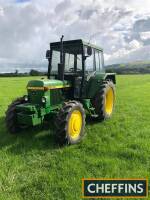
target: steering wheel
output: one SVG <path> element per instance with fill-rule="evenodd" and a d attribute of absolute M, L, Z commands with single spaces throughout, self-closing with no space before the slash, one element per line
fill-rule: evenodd
<path fill-rule="evenodd" d="M 74 67 L 72 67 L 68 69 L 70 70 L 68 71 L 73 72 L 74 71 Z"/>
<path fill-rule="evenodd" d="M 72 67 L 68 69 L 70 70 L 68 71 L 74 72 L 75 68 L 74 70 L 74 67 Z M 81 69 L 77 68 L 77 71 L 83 71 Z"/>

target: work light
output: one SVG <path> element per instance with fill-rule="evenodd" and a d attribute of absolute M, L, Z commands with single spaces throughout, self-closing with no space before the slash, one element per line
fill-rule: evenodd
<path fill-rule="evenodd" d="M 27 103 L 29 99 L 27 95 L 25 95 L 24 98 L 24 99 Z"/>
<path fill-rule="evenodd" d="M 41 101 L 42 99 L 42 103 L 46 103 L 46 98 L 44 97 L 42 97 Z"/>

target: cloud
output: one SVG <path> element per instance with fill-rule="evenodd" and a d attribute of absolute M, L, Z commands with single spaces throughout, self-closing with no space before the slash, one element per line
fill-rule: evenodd
<path fill-rule="evenodd" d="M 141 31 L 140 36 L 142 40 L 146 40 L 150 39 L 150 31 L 145 31 L 147 32 L 142 32 Z"/>
<path fill-rule="evenodd" d="M 129 51 L 125 50 L 127 49 L 122 49 L 118 51 L 120 52 L 116 52 L 114 55 L 113 53 L 113 57 L 111 57 L 108 63 L 109 64 L 120 63 L 124 63 L 134 61 L 139 61 L 148 60 L 148 59 L 150 56 L 150 45 L 146 45 L 148 46 L 142 46 L 142 47 L 135 50 Z"/>
<path fill-rule="evenodd" d="M 22 3 L 29 2 L 31 0 L 16 0 L 16 3 Z"/>
<path fill-rule="evenodd" d="M 149 59 L 149 57 L 141 55 L 141 50 L 149 49 L 150 41 L 150 14 L 149 9 L 150 5 L 150 1 L 144 0 L 143 1 L 139 0 L 108 0 L 110 1 L 102 0 L 88 0 L 84 1 L 76 0 L 60 0 L 56 1 L 48 0 L 29 0 L 7 0 L 9 1 L 0 0 L 0 42 L 1 46 L 0 51 L 0 72 L 1 70 L 1 64 L 11 66 L 11 63 L 15 63 L 32 64 L 36 66 L 39 63 L 38 67 L 46 63 L 45 56 L 45 52 L 49 47 L 50 42 L 59 40 L 60 36 L 64 34 L 66 39 L 73 39 L 82 38 L 85 40 L 95 43 L 103 48 L 105 52 L 106 64 L 111 64 L 111 63 L 132 61 L 136 59 Z"/>
<path fill-rule="evenodd" d="M 130 42 L 127 48 L 128 48 L 133 51 L 134 49 L 134 51 L 142 47 L 142 45 L 139 41 L 135 40 L 134 40 Z"/>
<path fill-rule="evenodd" d="M 117 63 L 115 62 L 119 63 L 130 62 L 134 55 L 134 59 L 132 60 L 136 59 L 134 60 L 141 60 L 141 57 L 139 57 L 139 51 L 141 54 L 141 49 L 143 49 L 143 43 L 140 42 L 136 40 L 133 40 L 127 44 L 122 48 L 118 49 L 118 51 L 116 51 L 111 55 L 107 55 L 106 53 L 105 57 L 106 61 L 109 61 L 109 63 Z M 147 56 L 144 56 L 144 60 L 146 57 Z"/>

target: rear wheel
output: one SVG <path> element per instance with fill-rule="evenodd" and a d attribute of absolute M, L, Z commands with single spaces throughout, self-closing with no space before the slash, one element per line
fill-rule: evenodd
<path fill-rule="evenodd" d="M 8 107 L 7 111 L 6 112 L 6 116 L 5 120 L 6 122 L 6 126 L 8 130 L 11 134 L 13 134 L 17 133 L 20 129 L 19 125 L 17 123 L 16 107 L 16 106 L 20 104 L 25 103 L 24 99 L 25 98 L 21 97 L 19 98 L 18 98 L 11 103 Z"/>
<path fill-rule="evenodd" d="M 85 113 L 82 104 L 76 101 L 70 101 L 66 103 L 65 103 L 61 110 L 59 112 L 56 119 L 56 139 L 59 144 L 75 144 L 79 142 L 83 137 L 84 136 L 85 118 Z"/>
<path fill-rule="evenodd" d="M 107 119 L 111 117 L 113 112 L 115 99 L 115 87 L 112 81 L 104 81 L 100 89 L 92 101 L 92 103 L 95 109 L 95 111 L 98 116 L 98 118 L 102 120 Z"/>

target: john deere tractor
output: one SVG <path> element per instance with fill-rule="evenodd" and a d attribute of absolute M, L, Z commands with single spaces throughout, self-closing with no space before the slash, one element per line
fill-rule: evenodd
<path fill-rule="evenodd" d="M 27 83 L 27 95 L 18 98 L 10 104 L 6 113 L 6 124 L 9 132 L 13 134 L 25 128 L 42 124 L 46 121 L 52 124 L 52 116 L 56 126 L 56 135 L 57 141 L 61 144 L 74 144 L 79 142 L 84 137 L 85 117 L 88 115 L 101 121 L 110 118 L 113 112 L 115 97 L 115 86 L 116 82 L 114 73 L 105 73 L 104 66 L 103 50 L 99 47 L 81 40 L 75 40 L 63 41 L 63 35 L 59 42 L 50 43 L 50 50 L 47 50 L 46 57 L 48 60 L 48 69 L 47 78 L 38 80 L 32 80 Z"/>

